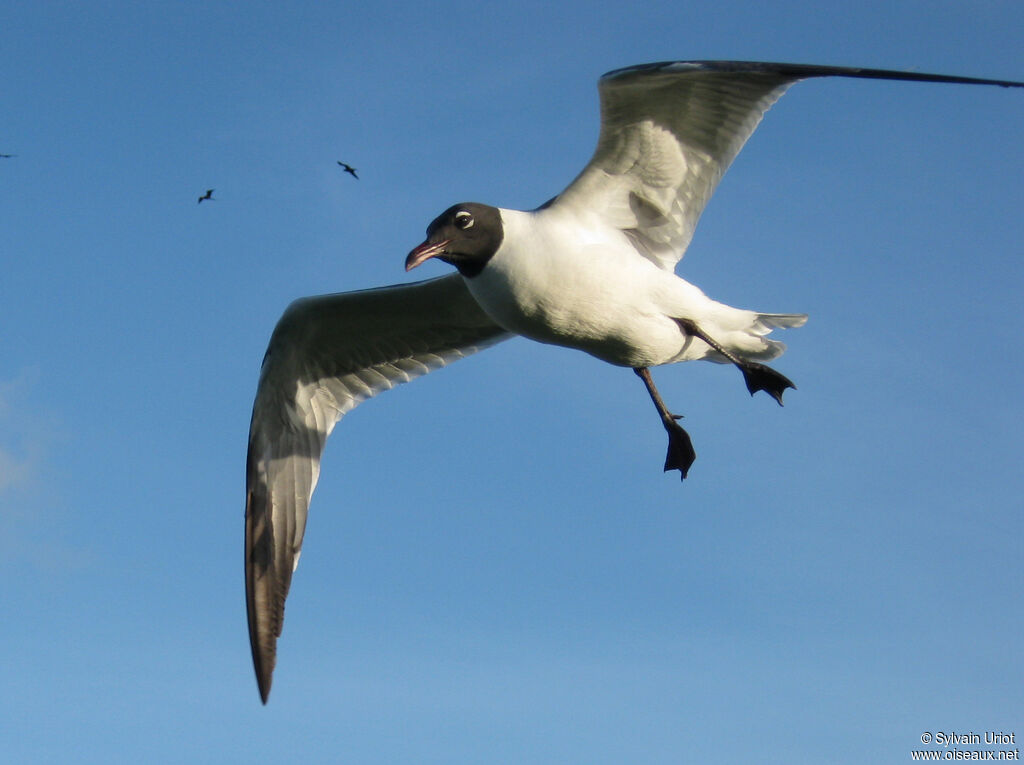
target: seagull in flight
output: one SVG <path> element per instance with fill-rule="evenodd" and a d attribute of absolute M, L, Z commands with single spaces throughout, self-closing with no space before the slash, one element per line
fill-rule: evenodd
<path fill-rule="evenodd" d="M 337 161 L 338 165 L 343 168 L 344 172 L 348 173 L 358 180 L 358 177 L 356 173 L 356 169 L 349 165 L 341 161 Z"/>
<path fill-rule="evenodd" d="M 216 201 L 212 196 L 214 189 L 207 189 L 203 195 L 198 198 L 198 203 L 201 204 L 201 202 L 207 200 L 212 201 Z"/>
<path fill-rule="evenodd" d="M 516 335 L 585 352 L 638 374 L 652 400 L 669 440 L 665 468 L 686 477 L 696 455 L 689 436 L 659 395 L 649 371 L 654 366 L 701 359 L 737 367 L 751 396 L 761 390 L 780 404 L 792 381 L 764 363 L 781 355 L 784 345 L 768 336 L 775 330 L 799 327 L 807 318 L 802 313 L 772 313 L 729 307 L 673 273 L 694 233 L 698 219 L 721 178 L 764 115 L 789 86 L 806 78 L 836 77 L 1024 88 L 1021 82 L 872 69 L 764 63 L 697 61 L 655 63 L 613 70 L 599 80 L 601 125 L 596 150 L 584 169 L 560 194 L 536 209 L 522 212 L 469 201 L 452 205 L 427 226 L 425 241 L 411 250 L 404 263 L 407 271 L 435 258 L 455 268 L 452 273 L 424 281 L 297 300 L 288 307 L 272 333 L 259 378 L 249 434 L 245 534 L 245 575 L 249 631 L 259 693 L 267 703 L 287 594 L 299 558 L 310 499 L 317 481 L 324 444 L 340 418 L 364 400 Z"/>

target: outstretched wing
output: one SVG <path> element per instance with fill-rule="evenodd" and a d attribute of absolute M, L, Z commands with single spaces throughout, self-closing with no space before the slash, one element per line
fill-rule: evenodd
<path fill-rule="evenodd" d="M 296 300 L 288 307 L 273 332 L 261 372 L 250 428 L 247 468 L 245 559 L 247 611 L 253 659 L 262 700 L 267 701 L 291 575 L 298 561 L 310 498 L 318 479 L 320 458 L 326 439 L 341 416 L 366 399 L 511 336 L 480 310 L 458 273 L 424 282 Z"/>
<path fill-rule="evenodd" d="M 548 205 L 594 212 L 627 234 L 639 252 L 666 270 L 672 270 L 687 248 L 698 219 L 724 173 L 770 107 L 792 83 L 806 78 L 827 76 L 1024 87 L 1024 83 L 887 70 L 750 62 L 697 61 L 656 63 L 619 69 L 606 74 L 600 79 L 601 127 L 597 147 L 591 161 L 569 187 Z"/>

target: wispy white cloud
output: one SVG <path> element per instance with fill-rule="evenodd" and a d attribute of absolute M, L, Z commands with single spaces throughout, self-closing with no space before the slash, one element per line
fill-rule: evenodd
<path fill-rule="evenodd" d="M 0 382 L 0 500 L 16 490 L 25 487 L 31 483 L 45 451 L 46 435 L 32 430 L 27 419 L 23 414 L 27 388 L 30 384 L 31 374 L 24 373 L 17 378 Z"/>
<path fill-rule="evenodd" d="M 5 448 L 0 445 L 0 493 L 4 492 L 26 482 L 31 473 L 29 458 L 20 456 Z"/>
<path fill-rule="evenodd" d="M 54 561 L 64 557 L 59 532 L 59 495 L 47 477 L 52 473 L 50 462 L 54 448 L 63 438 L 63 432 L 55 413 L 41 408 L 33 394 L 38 373 L 28 370 L 11 379 L 0 380 L 0 556 L 5 564 L 31 563 L 37 567 L 51 568 Z"/>

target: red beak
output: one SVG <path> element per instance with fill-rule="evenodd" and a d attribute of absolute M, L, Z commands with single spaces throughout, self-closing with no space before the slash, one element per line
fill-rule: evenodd
<path fill-rule="evenodd" d="M 405 262 L 405 270 L 408 271 L 418 266 L 427 260 L 434 257 L 441 255 L 452 240 L 447 239 L 434 243 L 427 241 L 418 246 L 409 253 Z"/>

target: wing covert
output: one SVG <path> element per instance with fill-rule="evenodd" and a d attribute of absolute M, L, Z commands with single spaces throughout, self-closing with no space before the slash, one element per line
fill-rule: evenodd
<path fill-rule="evenodd" d="M 690 243 L 698 218 L 723 175 L 767 110 L 796 78 L 773 71 L 721 71 L 696 64 L 679 63 L 633 67 L 608 73 L 600 79 L 601 128 L 595 153 L 584 170 L 557 199 L 554 204 L 595 209 L 606 221 L 626 232 L 639 252 L 666 270 L 672 270 Z"/>
<path fill-rule="evenodd" d="M 726 61 L 658 62 L 615 70 L 600 78 L 601 124 L 597 147 L 589 163 L 561 195 L 545 205 L 596 213 L 625 232 L 641 255 L 671 271 L 687 249 L 699 217 L 723 175 L 773 103 L 795 82 L 807 78 L 833 76 L 855 78 L 1022 87 L 1020 82 L 875 69 L 775 63 Z"/>

